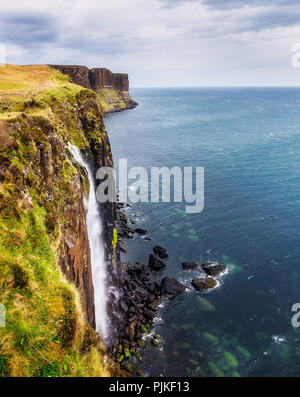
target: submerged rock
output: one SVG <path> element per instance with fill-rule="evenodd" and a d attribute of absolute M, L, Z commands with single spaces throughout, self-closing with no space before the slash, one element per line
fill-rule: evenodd
<path fill-rule="evenodd" d="M 226 271 L 226 266 L 222 264 L 214 263 L 207 263 L 201 265 L 203 270 L 206 274 L 210 276 L 217 277 L 221 275 L 222 273 Z"/>
<path fill-rule="evenodd" d="M 208 340 L 210 342 L 215 344 L 219 342 L 219 338 L 216 336 L 210 333 L 207 333 L 207 332 L 203 334 L 204 338 Z"/>
<path fill-rule="evenodd" d="M 226 362 L 229 367 L 234 368 L 238 367 L 238 362 L 236 358 L 231 352 L 225 351 L 224 353 L 224 357 Z"/>
<path fill-rule="evenodd" d="M 212 288 L 216 286 L 217 284 L 216 280 L 210 277 L 206 277 L 208 278 L 199 278 L 192 280 L 192 284 L 194 288 L 198 291 L 200 291 Z"/>
<path fill-rule="evenodd" d="M 160 258 L 157 256 L 153 254 L 150 254 L 149 256 L 149 260 L 148 265 L 151 270 L 153 270 L 158 271 L 163 269 L 166 267 L 166 263 Z"/>
<path fill-rule="evenodd" d="M 161 287 L 162 293 L 168 296 L 169 297 L 173 297 L 180 294 L 184 293 L 186 289 L 185 285 L 170 277 L 165 277 L 161 282 Z"/>
<path fill-rule="evenodd" d="M 168 258 L 168 254 L 165 248 L 164 248 L 160 246 L 156 245 L 153 249 L 154 254 L 161 258 L 162 259 Z"/>
<path fill-rule="evenodd" d="M 201 310 L 211 312 L 216 311 L 216 310 L 215 306 L 206 299 L 198 295 L 197 298 L 197 300 L 200 306 Z"/>
<path fill-rule="evenodd" d="M 188 271 L 190 271 L 195 269 L 200 265 L 194 262 L 183 262 L 182 264 L 183 270 Z"/>
<path fill-rule="evenodd" d="M 219 377 L 223 377 L 224 375 L 223 371 L 214 363 L 213 362 L 209 362 L 208 365 L 211 371 L 214 375 L 214 376 Z"/>

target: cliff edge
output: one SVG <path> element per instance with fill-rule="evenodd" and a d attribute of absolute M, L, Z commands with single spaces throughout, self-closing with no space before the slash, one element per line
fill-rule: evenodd
<path fill-rule="evenodd" d="M 86 70 L 72 78 L 82 78 L 81 85 L 69 83 L 69 77 L 48 66 L 17 66 L 7 65 L 0 68 L 0 285 L 0 302 L 6 309 L 6 327 L 0 327 L 0 376 L 107 376 L 120 374 L 119 366 L 109 358 L 100 338 L 93 328 L 95 323 L 93 282 L 84 203 L 89 194 L 89 180 L 85 170 L 73 159 L 68 147 L 69 142 L 78 148 L 94 170 L 101 166 L 113 166 L 109 141 L 104 127 L 102 108 L 96 93 L 89 89 Z M 116 259 L 112 245 L 116 209 L 112 203 L 102 207 L 104 219 L 112 225 L 105 230 L 105 241 L 111 266 Z M 114 278 L 114 269 L 110 273 Z"/>
<path fill-rule="evenodd" d="M 52 67 L 69 76 L 72 83 L 94 90 L 99 98 L 103 109 L 103 114 L 116 112 L 128 109 L 132 109 L 137 106 L 136 102 L 132 100 L 129 90 L 129 80 L 127 74 L 117 73 L 113 73 L 109 70 L 105 68 L 97 68 L 89 69 L 85 66 L 71 65 L 49 65 Z"/>

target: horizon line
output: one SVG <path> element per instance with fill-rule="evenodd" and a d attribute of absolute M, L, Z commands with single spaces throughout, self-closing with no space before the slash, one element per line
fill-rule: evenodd
<path fill-rule="evenodd" d="M 152 88 L 158 89 L 165 88 L 172 88 L 176 89 L 185 88 L 233 88 L 300 88 L 300 85 L 294 86 L 296 85 L 244 85 L 227 85 L 221 86 L 223 85 L 215 86 L 202 86 L 198 85 L 192 86 L 158 86 L 154 85 L 156 86 L 131 86 L 130 89 L 136 89 L 143 88 L 141 89 Z"/>

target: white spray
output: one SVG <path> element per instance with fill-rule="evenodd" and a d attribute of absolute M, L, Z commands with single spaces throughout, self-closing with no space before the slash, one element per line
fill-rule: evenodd
<path fill-rule="evenodd" d="M 83 159 L 78 149 L 69 143 L 69 148 L 75 160 L 85 168 L 88 174 L 90 185 L 90 189 L 87 214 L 86 219 L 91 256 L 91 261 L 94 290 L 95 309 L 96 329 L 100 334 L 105 343 L 108 338 L 108 326 L 107 303 L 107 288 L 106 284 L 107 276 L 107 271 L 105 259 L 105 252 L 103 238 L 103 226 L 96 197 L 96 192 L 93 174 L 88 164 Z"/>

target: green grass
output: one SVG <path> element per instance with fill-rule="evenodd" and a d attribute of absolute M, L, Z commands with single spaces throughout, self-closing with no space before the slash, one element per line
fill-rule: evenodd
<path fill-rule="evenodd" d="M 126 109 L 127 105 L 124 100 L 122 95 L 120 91 L 115 90 L 112 88 L 104 88 L 100 87 L 102 88 L 97 89 L 97 94 L 102 106 L 104 113 L 112 112 L 113 111 L 122 109 Z"/>

